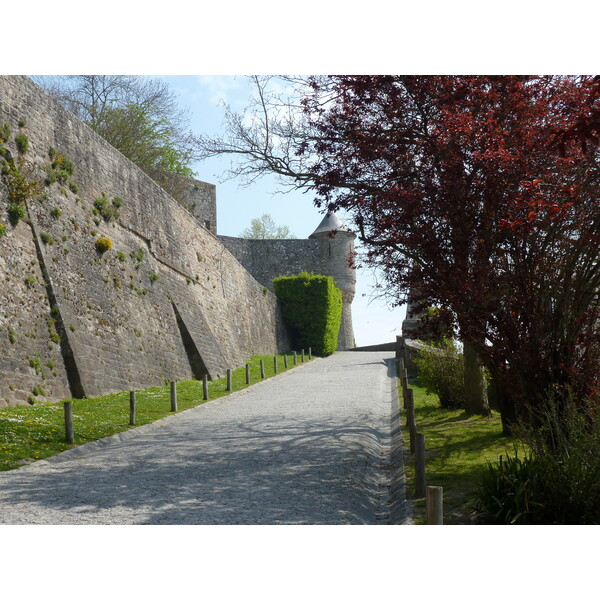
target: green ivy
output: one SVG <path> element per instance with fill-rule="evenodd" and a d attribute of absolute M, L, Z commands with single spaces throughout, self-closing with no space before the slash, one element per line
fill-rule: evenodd
<path fill-rule="evenodd" d="M 293 343 L 296 348 L 312 349 L 313 354 L 324 356 L 328 356 L 337 350 L 338 334 L 341 323 L 342 307 L 342 292 L 336 287 L 332 277 L 303 272 L 296 276 L 284 276 L 273 279 L 275 293 L 282 303 L 282 312 L 284 320 L 291 330 Z"/>

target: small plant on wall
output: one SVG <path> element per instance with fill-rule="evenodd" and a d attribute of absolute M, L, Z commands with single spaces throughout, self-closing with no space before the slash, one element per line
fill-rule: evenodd
<path fill-rule="evenodd" d="M 26 153 L 28 149 L 29 145 L 29 141 L 27 135 L 20 133 L 15 137 L 15 141 L 18 151 L 22 154 Z"/>
<path fill-rule="evenodd" d="M 110 250 L 112 246 L 112 242 L 110 238 L 102 236 L 103 237 L 99 237 L 96 241 L 96 249 L 102 254 L 103 254 L 109 250 Z"/>

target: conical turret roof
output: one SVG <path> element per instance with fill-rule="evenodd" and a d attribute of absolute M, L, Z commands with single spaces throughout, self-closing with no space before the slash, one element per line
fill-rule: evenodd
<path fill-rule="evenodd" d="M 309 237 L 310 240 L 323 235 L 323 233 L 327 235 L 334 231 L 354 236 L 354 235 L 343 222 L 335 213 L 327 213 L 317 228 Z"/>

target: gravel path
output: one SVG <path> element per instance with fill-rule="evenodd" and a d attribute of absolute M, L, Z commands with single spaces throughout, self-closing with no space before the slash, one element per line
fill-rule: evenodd
<path fill-rule="evenodd" d="M 58 456 L 0 474 L 0 524 L 382 524 L 402 522 L 404 515 L 404 491 L 392 352 L 341 352 L 325 359 L 318 359 L 244 390 L 142 427 L 64 452 Z"/>

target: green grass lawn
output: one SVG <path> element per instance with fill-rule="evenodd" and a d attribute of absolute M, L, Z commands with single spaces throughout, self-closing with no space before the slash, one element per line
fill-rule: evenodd
<path fill-rule="evenodd" d="M 63 402 L 52 403 L 40 401 L 35 406 L 14 406 L 0 409 L 0 471 L 11 470 L 30 462 L 55 455 L 71 447 L 65 440 L 65 434 Z M 129 391 L 93 398 L 73 399 L 73 425 L 75 446 L 119 433 L 132 428 L 129 424 Z M 153 422 L 171 414 L 170 385 L 136 391 L 136 422 L 135 427 Z M 179 412 L 204 403 L 202 381 L 177 382 L 177 407 Z M 261 380 L 260 359 L 264 360 L 265 379 L 275 375 L 273 355 L 254 356 L 249 362 L 251 369 L 251 384 Z M 209 401 L 230 394 L 226 389 L 226 377 L 209 382 Z M 246 388 L 245 366 L 232 372 L 232 392 Z M 278 373 L 285 372 L 283 354 L 278 359 Z M 293 356 L 290 352 L 288 356 L 288 369 L 293 368 Z M 298 365 L 302 359 L 298 354 Z"/>
<path fill-rule="evenodd" d="M 473 494 L 477 487 L 479 474 L 486 466 L 486 461 L 496 461 L 500 455 L 513 452 L 515 440 L 503 435 L 499 413 L 494 411 L 491 418 L 476 416 L 467 417 L 463 410 L 440 409 L 437 395 L 428 395 L 417 379 L 411 379 L 408 384 L 414 391 L 415 417 L 418 432 L 425 434 L 426 485 L 444 487 L 444 524 L 472 524 L 472 510 L 470 506 Z M 426 523 L 425 499 L 415 497 L 414 456 L 409 454 L 409 432 L 406 426 L 405 410 L 401 412 L 402 435 L 405 442 L 405 466 L 407 486 L 407 494 L 413 505 L 413 519 L 416 524 Z M 402 408 L 401 388 L 399 394 Z"/>

